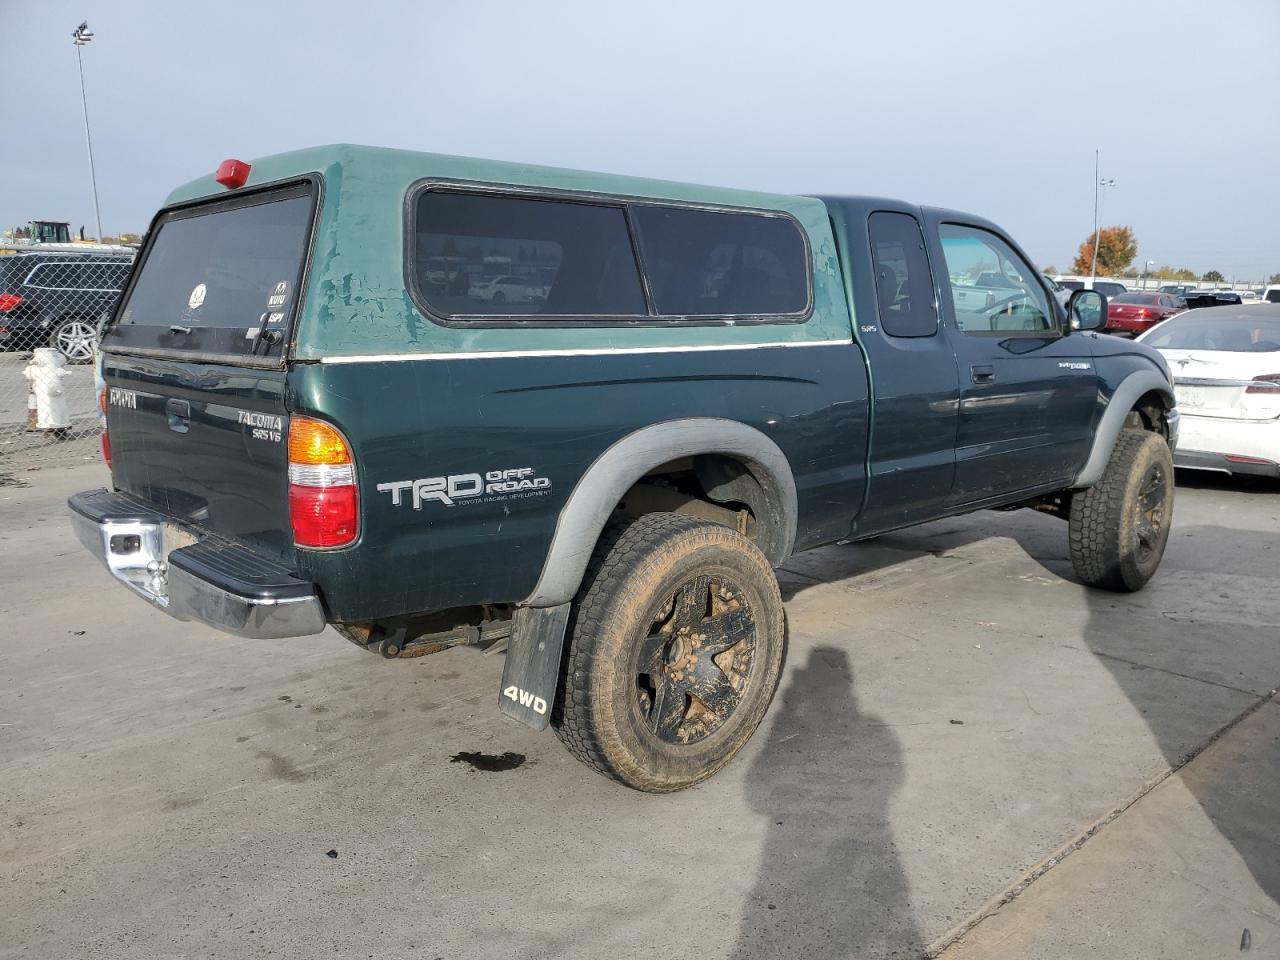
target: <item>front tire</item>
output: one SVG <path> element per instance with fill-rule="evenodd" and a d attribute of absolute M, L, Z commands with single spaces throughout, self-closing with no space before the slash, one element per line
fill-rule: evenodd
<path fill-rule="evenodd" d="M 729 762 L 759 725 L 777 689 L 785 651 L 784 611 L 776 578 L 766 558 L 752 542 L 729 528 L 677 514 L 649 514 L 601 539 L 571 616 L 560 693 L 552 724 L 572 754 L 604 775 L 633 788 L 649 792 L 673 792 L 705 780 Z"/>
<path fill-rule="evenodd" d="M 1096 485 L 1073 495 L 1069 523 L 1069 537 L 1073 567 L 1078 578 L 1087 585 L 1119 592 L 1135 592 L 1147 584 L 1158 568 L 1167 545 L 1174 504 L 1174 471 L 1171 450 L 1162 435 L 1128 427 L 1121 432 L 1101 480 Z"/>

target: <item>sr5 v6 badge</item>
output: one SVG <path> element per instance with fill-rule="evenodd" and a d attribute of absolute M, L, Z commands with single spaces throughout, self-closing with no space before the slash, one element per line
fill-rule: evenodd
<path fill-rule="evenodd" d="M 390 493 L 392 506 L 401 506 L 405 501 L 404 492 L 409 491 L 413 509 L 420 510 L 425 501 L 436 501 L 450 507 L 466 502 L 502 500 L 514 496 L 534 496 L 548 494 L 551 488 L 550 478 L 534 476 L 534 468 L 524 467 L 488 471 L 483 474 L 471 473 L 442 476 L 378 484 L 376 488 L 379 492 Z"/>

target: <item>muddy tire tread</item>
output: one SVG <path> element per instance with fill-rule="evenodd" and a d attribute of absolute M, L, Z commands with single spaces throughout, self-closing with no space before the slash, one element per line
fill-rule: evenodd
<path fill-rule="evenodd" d="M 1087 585 L 1118 592 L 1129 592 L 1140 588 L 1144 583 L 1134 583 L 1126 579 L 1120 549 L 1125 512 L 1132 506 L 1126 501 L 1126 491 L 1133 465 L 1145 445 L 1152 440 L 1164 443 L 1163 436 L 1149 431 L 1127 427 L 1121 431 L 1101 479 L 1096 485 L 1073 494 L 1069 523 L 1069 540 L 1072 565 L 1077 576 Z M 1173 477 L 1169 469 L 1168 482 L 1172 489 Z"/>
<path fill-rule="evenodd" d="M 597 642 L 621 585 L 636 569 L 662 551 L 677 549 L 673 542 L 679 535 L 709 530 L 721 534 L 740 535 L 710 521 L 672 513 L 655 513 L 606 528 L 585 571 L 582 587 L 573 603 L 568 624 L 566 647 L 552 720 L 553 729 L 572 756 L 608 778 L 647 792 L 669 792 L 691 786 L 691 781 L 673 785 L 659 778 L 647 778 L 634 770 L 623 770 L 609 758 L 622 752 L 621 742 L 611 743 L 598 716 L 598 705 L 594 700 L 587 678 L 609 668 L 608 653 Z M 699 774 L 695 783 L 708 778 L 732 758 L 732 754 Z M 769 573 L 780 611 L 782 602 L 768 564 L 761 554 L 759 561 Z M 754 546 L 743 538 L 743 544 L 755 550 Z M 644 611 L 635 610 L 637 620 Z"/>

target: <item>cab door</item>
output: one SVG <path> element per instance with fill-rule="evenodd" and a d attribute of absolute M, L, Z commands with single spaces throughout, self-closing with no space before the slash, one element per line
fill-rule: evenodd
<path fill-rule="evenodd" d="M 1070 333 L 1029 261 L 1007 240 L 988 225 L 946 221 L 932 223 L 931 236 L 948 276 L 942 297 L 946 332 L 957 359 L 960 381 L 955 480 L 950 497 L 951 504 L 977 503 L 1070 482 L 1087 459 L 1097 410 L 1098 384 L 1088 337 Z"/>
<path fill-rule="evenodd" d="M 901 210 L 876 210 L 865 217 L 873 278 L 856 277 L 858 338 L 868 358 L 873 383 L 868 498 L 855 526 L 855 533 L 864 536 L 944 515 L 954 482 L 956 432 L 960 385 L 952 347 L 938 325 L 937 292 L 919 219 Z M 850 260 L 864 272 L 866 254 L 854 252 Z M 862 245 L 860 223 L 845 235 Z"/>

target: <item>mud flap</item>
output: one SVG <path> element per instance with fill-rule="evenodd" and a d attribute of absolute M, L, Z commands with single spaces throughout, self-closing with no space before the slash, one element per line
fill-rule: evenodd
<path fill-rule="evenodd" d="M 499 702 L 500 710 L 507 716 L 538 730 L 547 729 L 559 679 L 561 658 L 570 608 L 569 602 L 555 606 L 542 608 L 517 607 L 513 615 L 512 630 L 501 683 Z"/>

